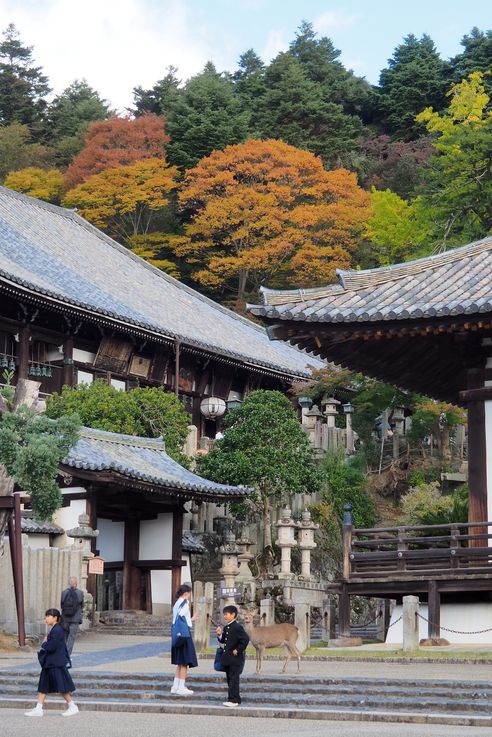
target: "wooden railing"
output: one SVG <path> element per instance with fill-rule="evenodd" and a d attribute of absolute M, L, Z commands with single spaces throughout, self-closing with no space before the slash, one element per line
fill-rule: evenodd
<path fill-rule="evenodd" d="M 489 547 L 489 541 L 492 537 L 492 522 L 443 524 L 424 526 L 411 526 L 359 529 L 354 529 L 347 513 L 343 528 L 344 546 L 343 579 L 348 580 L 355 578 L 385 578 L 451 575 L 464 576 L 492 574 L 492 547 Z"/>

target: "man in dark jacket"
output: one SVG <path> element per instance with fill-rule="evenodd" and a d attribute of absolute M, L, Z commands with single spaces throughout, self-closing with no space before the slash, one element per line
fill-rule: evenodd
<path fill-rule="evenodd" d="M 71 655 L 79 626 L 82 623 L 84 598 L 83 592 L 77 588 L 78 582 L 75 577 L 68 578 L 69 587 L 64 590 L 61 595 L 61 610 L 63 621 L 63 626 L 65 631 L 67 652 Z"/>
<path fill-rule="evenodd" d="M 221 658 L 221 663 L 225 670 L 227 679 L 228 689 L 228 700 L 222 704 L 228 707 L 235 707 L 240 705 L 241 701 L 239 683 L 240 685 L 240 675 L 243 668 L 246 648 L 249 642 L 249 638 L 242 625 L 237 622 L 238 610 L 236 606 L 230 605 L 224 607 L 223 612 L 223 616 L 226 623 L 225 628 L 217 627 L 216 632 L 219 641 L 224 647 L 224 651 Z"/>

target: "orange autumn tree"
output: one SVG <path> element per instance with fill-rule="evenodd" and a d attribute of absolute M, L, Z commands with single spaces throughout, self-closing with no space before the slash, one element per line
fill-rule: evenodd
<path fill-rule="evenodd" d="M 169 205 L 169 195 L 177 186 L 176 179 L 178 175 L 177 167 L 169 166 L 161 159 L 154 158 L 136 162 L 130 165 L 110 168 L 91 177 L 67 193 L 63 201 L 64 207 L 76 207 L 79 214 L 112 237 L 132 247 L 132 239 L 136 238 L 140 248 L 146 244 L 136 236 L 146 236 L 150 244 L 151 223 L 156 215 Z"/>
<path fill-rule="evenodd" d="M 134 162 L 152 158 L 166 158 L 165 146 L 171 140 L 165 131 L 165 119 L 154 114 L 149 114 L 136 118 L 114 116 L 104 121 L 96 121 L 88 127 L 84 142 L 84 147 L 71 163 L 65 174 L 65 185 L 67 189 L 71 189 L 96 174 L 106 169 L 121 166 L 126 166 Z"/>
<path fill-rule="evenodd" d="M 370 197 L 357 183 L 356 175 L 346 170 L 326 171 L 319 157 L 278 140 L 249 140 L 244 143 L 226 147 L 223 151 L 215 151 L 187 172 L 179 195 L 180 206 L 188 220 L 186 235 L 175 248 L 175 252 L 194 266 L 193 279 L 214 291 L 233 294 L 238 301 L 265 282 L 276 285 L 313 286 L 331 281 L 336 268 L 349 266 L 362 226 L 370 214 Z"/>

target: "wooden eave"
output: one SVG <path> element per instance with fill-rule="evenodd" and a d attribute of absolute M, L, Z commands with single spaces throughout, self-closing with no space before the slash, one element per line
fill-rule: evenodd
<path fill-rule="evenodd" d="M 127 335 L 131 335 L 137 338 L 149 340 L 157 344 L 165 345 L 172 349 L 178 342 L 182 351 L 197 355 L 205 359 L 214 360 L 221 363 L 288 382 L 308 380 L 303 376 L 259 365 L 254 362 L 234 358 L 218 349 L 212 351 L 187 343 L 186 339 L 177 335 L 168 335 L 107 315 L 103 315 L 94 310 L 68 303 L 50 296 L 34 293 L 26 287 L 13 283 L 4 277 L 0 277 L 0 294 L 6 294 L 16 299 L 50 309 L 62 315 L 69 315 L 83 319 L 96 325 L 118 330 Z M 37 325 L 33 324 L 32 328 L 36 329 Z"/>
<path fill-rule="evenodd" d="M 320 357 L 352 370 L 412 391 L 421 392 L 446 401 L 461 403 L 459 392 L 466 387 L 466 371 L 471 367 L 483 367 L 487 351 L 480 345 L 483 338 L 492 336 L 492 314 L 472 316 L 465 316 L 398 321 L 380 321 L 372 323 L 338 323 L 295 321 L 272 322 L 268 329 L 271 338 L 285 340 L 298 347 L 307 349 Z"/>
<path fill-rule="evenodd" d="M 69 477 L 89 481 L 94 485 L 118 487 L 149 494 L 166 499 L 175 499 L 183 503 L 189 500 L 222 503 L 243 499 L 245 495 L 237 496 L 231 493 L 217 493 L 206 491 L 193 490 L 161 485 L 147 482 L 112 471 L 100 471 L 80 469 L 61 464 L 60 471 L 65 480 Z"/>

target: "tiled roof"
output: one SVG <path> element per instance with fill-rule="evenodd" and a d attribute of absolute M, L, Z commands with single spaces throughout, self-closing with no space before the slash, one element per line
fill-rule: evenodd
<path fill-rule="evenodd" d="M 193 535 L 189 530 L 184 530 L 182 537 L 182 550 L 189 553 L 200 554 L 206 552 L 206 547 L 200 542 L 198 538 Z"/>
<path fill-rule="evenodd" d="M 270 319 L 331 323 L 372 322 L 488 313 L 492 311 L 492 236 L 474 243 L 426 258 L 382 268 L 362 271 L 337 270 L 339 283 L 322 288 L 281 291 L 262 289 L 263 305 L 248 305 L 251 313 Z"/>
<path fill-rule="evenodd" d="M 33 518 L 31 513 L 23 512 L 21 518 L 21 533 L 40 534 L 49 534 L 60 535 L 64 533 L 64 529 L 49 521 L 40 521 Z"/>
<path fill-rule="evenodd" d="M 201 498 L 205 500 L 218 498 L 237 499 L 244 497 L 248 492 L 247 487 L 218 484 L 201 477 L 186 469 L 168 456 L 162 439 L 142 438 L 83 427 L 80 432 L 79 440 L 70 450 L 68 456 L 62 461 L 63 465 L 75 469 L 113 472 L 128 478 L 188 494 L 190 498 Z"/>
<path fill-rule="evenodd" d="M 96 229 L 72 211 L 51 205 L 0 187 L 0 278 L 63 305 L 79 308 L 97 315 L 153 332 L 161 337 L 176 338 L 188 345 L 218 354 L 254 366 L 267 368 L 290 376 L 301 377 L 311 375 L 310 366 L 321 367 L 319 360 L 288 345 L 269 342 L 264 328 L 223 307 L 155 268 Z"/>

